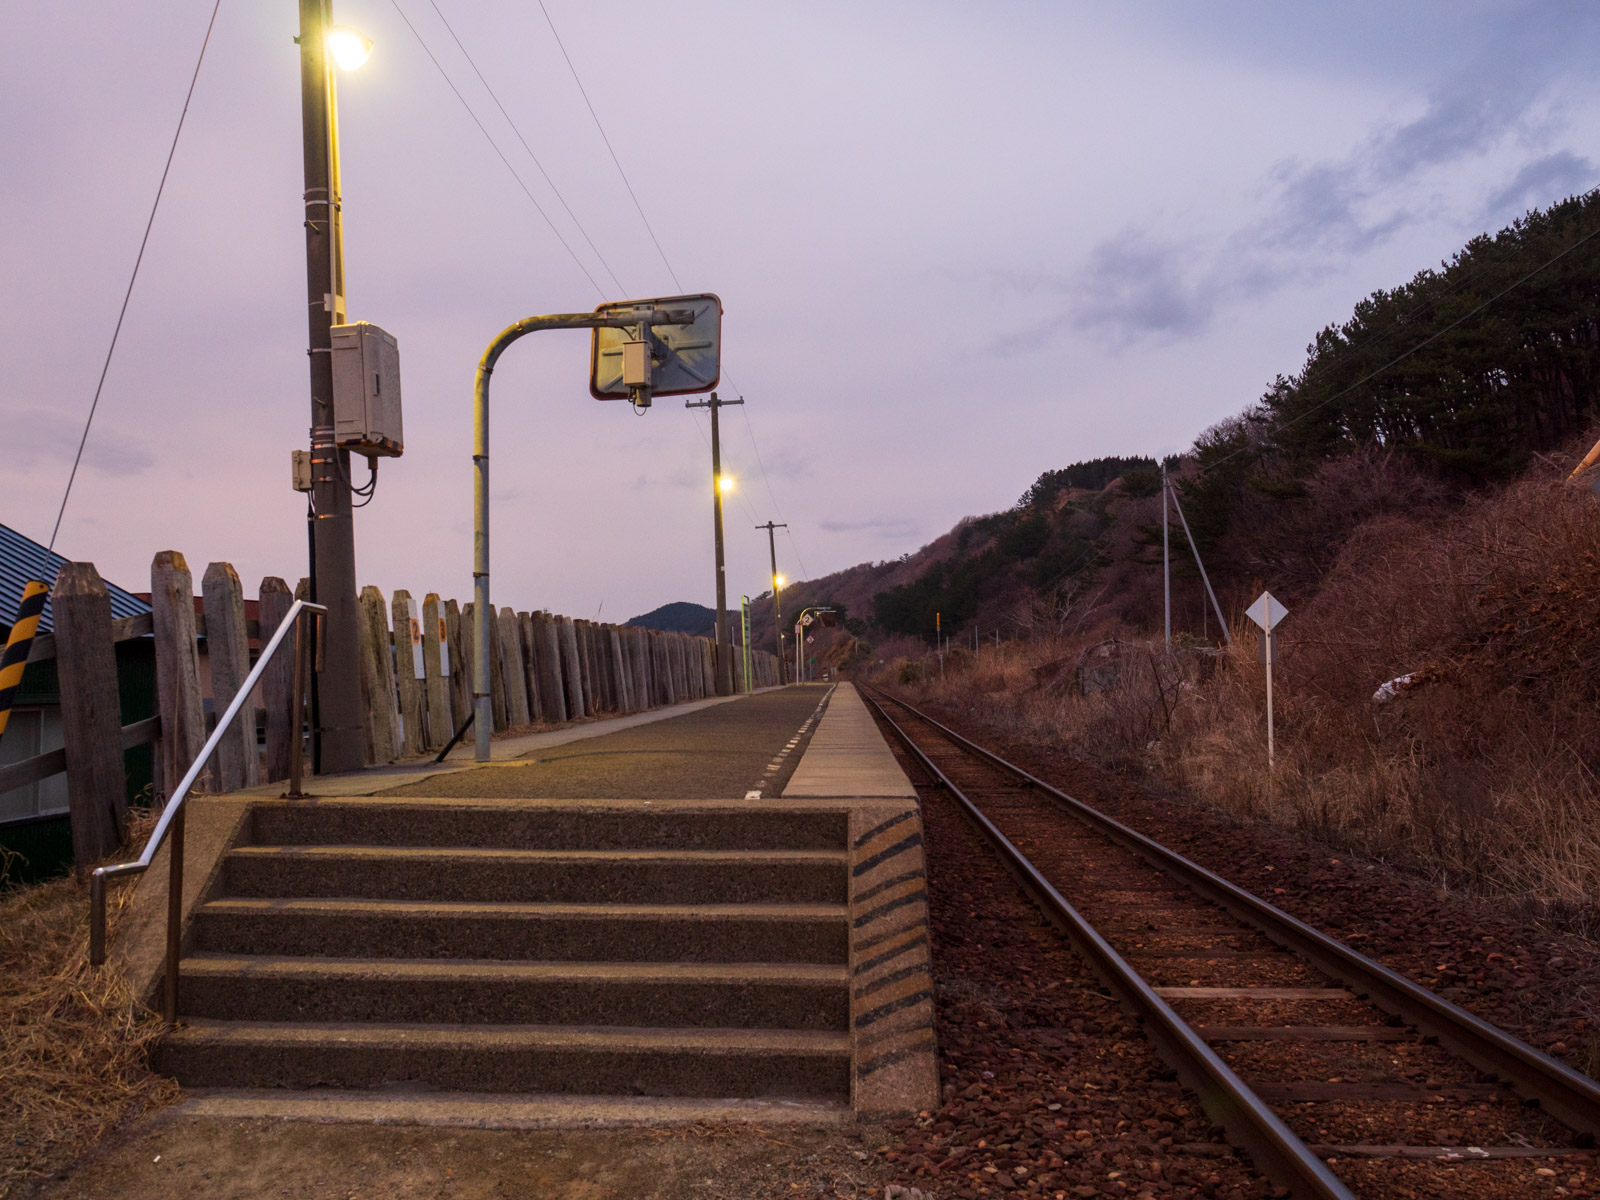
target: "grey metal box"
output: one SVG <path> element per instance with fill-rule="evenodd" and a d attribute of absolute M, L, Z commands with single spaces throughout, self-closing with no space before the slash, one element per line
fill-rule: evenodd
<path fill-rule="evenodd" d="M 400 456 L 404 450 L 399 359 L 396 339 L 381 328 L 365 321 L 331 327 L 335 440 L 340 447 L 369 456 Z"/>

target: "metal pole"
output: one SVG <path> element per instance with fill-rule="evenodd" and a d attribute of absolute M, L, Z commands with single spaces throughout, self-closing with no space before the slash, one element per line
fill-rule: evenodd
<path fill-rule="evenodd" d="M 353 522 L 349 484 L 349 453 L 334 446 L 331 344 L 330 327 L 345 320 L 336 109 L 333 67 L 326 50 L 326 32 L 331 23 L 331 0 L 299 0 L 308 321 L 308 345 L 315 523 L 312 600 L 327 607 L 325 662 L 328 669 L 315 679 L 321 771 L 334 772 L 360 769 L 364 762 Z"/>
<path fill-rule="evenodd" d="M 1165 464 L 1161 466 L 1163 557 L 1165 644 L 1170 651 L 1172 641 L 1171 614 L 1171 598 L 1168 497 L 1169 488 Z"/>
<path fill-rule="evenodd" d="M 493 724 L 490 685 L 490 619 L 489 458 L 489 381 L 499 357 L 513 342 L 530 333 L 546 329 L 649 326 L 692 323 L 694 314 L 688 310 L 635 309 L 631 314 L 554 314 L 530 317 L 505 328 L 488 344 L 479 362 L 474 381 L 474 436 L 473 441 L 474 509 L 473 573 L 474 577 L 473 662 L 473 717 L 476 762 L 489 762 Z"/>
<path fill-rule="evenodd" d="M 741 647 L 744 669 L 743 673 L 744 691 L 748 694 L 754 690 L 752 649 L 750 643 L 750 603 L 748 595 L 741 595 Z"/>
<path fill-rule="evenodd" d="M 1170 489 L 1173 504 L 1179 516 L 1202 578 L 1205 587 L 1219 621 L 1226 644 L 1231 644 L 1231 632 L 1223 616 L 1202 561 L 1197 545 L 1187 524 L 1175 487 Z"/>
<path fill-rule="evenodd" d="M 185 807 L 179 802 L 173 817 L 168 842 L 169 864 L 168 899 L 163 997 L 163 1014 L 166 1024 L 170 1027 L 176 1024 L 178 992 L 178 980 L 182 927 L 184 826 Z"/>
<path fill-rule="evenodd" d="M 769 534 L 769 547 L 774 603 L 774 621 L 776 652 L 779 674 L 778 683 L 781 687 L 785 682 L 786 662 L 781 643 L 782 618 L 781 605 L 781 586 L 778 581 L 775 551 L 775 529 L 779 527 L 787 528 L 786 523 L 776 523 L 770 521 L 764 525 L 754 527 L 759 530 L 764 528 Z"/>
<path fill-rule="evenodd" d="M 1271 602 L 1270 597 L 1264 603 L 1266 626 L 1264 634 L 1265 640 L 1267 723 L 1267 731 L 1269 771 L 1273 768 L 1275 758 L 1273 706 L 1273 638 L 1271 624 Z"/>
<path fill-rule="evenodd" d="M 287 797 L 300 799 L 303 795 L 303 765 L 304 751 L 302 725 L 305 709 L 305 692 L 310 672 L 307 670 L 311 639 L 306 627 L 305 611 L 296 620 L 292 701 L 290 784 Z"/>

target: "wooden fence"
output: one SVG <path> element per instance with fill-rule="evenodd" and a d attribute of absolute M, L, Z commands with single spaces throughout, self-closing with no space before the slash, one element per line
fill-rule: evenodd
<path fill-rule="evenodd" d="M 106 586 L 91 563 L 66 563 L 51 593 L 55 633 L 36 638 L 29 661 L 58 660 L 64 748 L 0 768 L 0 792 L 66 772 L 75 858 L 81 867 L 109 853 L 119 844 L 127 822 L 122 752 L 155 741 L 155 798 L 160 802 L 198 755 L 208 734 L 201 679 L 202 645 L 209 668 L 214 712 L 224 712 L 250 669 L 249 640 L 270 638 L 295 598 L 309 592 L 306 579 L 293 594 L 278 576 L 264 579 L 258 592 L 258 620 L 247 620 L 243 587 L 231 564 L 211 563 L 201 579 L 201 612 L 195 612 L 193 577 L 182 554 L 164 550 L 151 563 L 151 614 L 113 621 Z M 557 726 L 592 717 L 632 713 L 714 696 L 714 644 L 709 638 L 614 625 L 504 607 L 491 623 L 491 684 L 494 731 Z M 441 750 L 471 711 L 471 605 L 397 590 L 387 602 L 375 586 L 360 592 L 361 666 L 367 764 L 376 765 Z M 304 733 L 292 709 L 293 654 L 285 650 L 262 676 L 254 720 L 241 720 L 232 728 L 194 789 L 201 792 L 229 791 L 288 778 L 292 739 Z M 121 727 L 114 643 L 148 636 L 154 637 L 158 716 Z M 777 684 L 777 661 L 770 652 L 752 651 L 756 688 Z M 734 653 L 736 691 L 744 687 L 742 654 Z"/>

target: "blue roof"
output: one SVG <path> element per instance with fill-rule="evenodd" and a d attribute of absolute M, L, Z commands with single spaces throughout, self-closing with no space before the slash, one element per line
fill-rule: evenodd
<path fill-rule="evenodd" d="M 53 584 L 61 566 L 70 560 L 59 554 L 48 552 L 44 546 L 0 523 L 0 624 L 8 628 L 15 622 L 24 583 L 37 579 Z M 112 618 L 124 618 L 150 612 L 152 606 L 127 591 L 107 581 Z M 40 633 L 53 631 L 52 608 L 47 600 L 39 628 Z"/>

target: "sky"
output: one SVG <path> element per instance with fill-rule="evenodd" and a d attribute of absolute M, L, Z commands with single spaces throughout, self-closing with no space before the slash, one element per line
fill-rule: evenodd
<path fill-rule="evenodd" d="M 766 520 L 778 521 L 778 570 L 799 579 L 911 552 L 962 517 L 1008 507 L 1041 472 L 1100 455 L 1171 454 L 1299 368 L 1316 330 L 1525 211 L 1600 185 L 1600 89 L 1589 63 L 1600 20 L 1594 4 L 1466 0 L 1073 4 L 864 0 L 794 4 L 539 0 L 335 0 L 335 19 L 376 43 L 368 64 L 338 79 L 349 318 L 384 326 L 401 346 L 406 454 L 382 464 L 374 503 L 356 513 L 358 581 L 468 599 L 471 581 L 471 386 L 478 355 L 500 329 L 525 315 L 591 310 L 598 302 L 715 291 L 724 301 L 722 398 L 725 469 L 739 480 L 725 513 L 731 595 L 768 588 Z M 290 450 L 306 446 L 309 421 L 296 5 L 223 0 L 55 548 L 138 591 L 157 551 L 181 550 L 198 578 L 210 560 L 233 562 L 251 594 L 262 576 L 305 574 L 304 498 L 290 490 Z M 202 41 L 213 0 L 13 6 L 0 62 L 0 407 L 8 485 L 0 522 L 48 541 Z M 588 397 L 586 333 L 527 337 L 502 358 L 492 389 L 493 592 L 497 603 L 618 621 L 669 601 L 714 599 L 707 419 L 664 397 L 645 415 Z"/>

